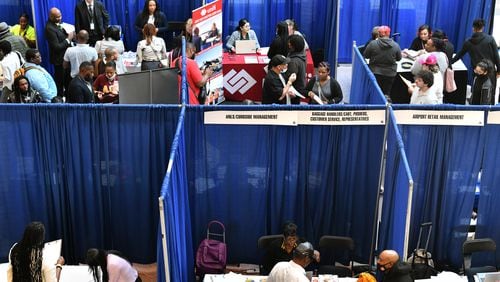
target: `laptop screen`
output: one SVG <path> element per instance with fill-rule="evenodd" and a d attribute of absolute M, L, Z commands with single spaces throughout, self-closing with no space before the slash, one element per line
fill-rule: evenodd
<path fill-rule="evenodd" d="M 236 40 L 235 43 L 235 53 L 238 54 L 249 54 L 256 53 L 257 50 L 256 45 L 256 41 L 254 40 Z"/>

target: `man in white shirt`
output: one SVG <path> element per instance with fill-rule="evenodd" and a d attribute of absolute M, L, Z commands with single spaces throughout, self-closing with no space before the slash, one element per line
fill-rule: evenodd
<path fill-rule="evenodd" d="M 306 275 L 305 269 L 310 263 L 313 259 L 314 255 L 314 249 L 311 243 L 305 242 L 298 245 L 293 252 L 293 259 L 288 262 L 280 262 L 274 266 L 269 275 L 267 282 L 280 282 L 284 281 L 291 282 L 308 282 L 309 280 Z"/>
<path fill-rule="evenodd" d="M 64 60 L 63 65 L 65 69 L 71 66 L 71 77 L 74 78 L 78 75 L 81 63 L 85 61 L 93 63 L 98 59 L 97 51 L 88 45 L 89 36 L 88 32 L 84 30 L 80 30 L 77 35 L 77 46 L 68 48 L 64 55 Z"/>

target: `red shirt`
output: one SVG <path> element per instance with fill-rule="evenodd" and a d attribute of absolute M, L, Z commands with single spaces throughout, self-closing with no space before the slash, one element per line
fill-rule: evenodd
<path fill-rule="evenodd" d="M 186 77 L 188 85 L 189 99 L 189 104 L 199 105 L 198 98 L 197 98 L 200 92 L 200 88 L 197 87 L 197 83 L 202 82 L 203 78 L 202 74 L 197 64 L 194 60 L 188 58 L 186 61 L 187 70 Z M 182 56 L 172 62 L 172 67 L 177 67 L 176 63 L 179 59 L 179 68 L 182 69 Z M 180 74 L 178 77 L 179 92 L 179 96 L 181 92 L 181 83 L 182 77 Z"/>
<path fill-rule="evenodd" d="M 115 92 L 117 93 L 119 92 L 118 85 L 118 76 L 116 75 L 114 80 L 113 81 L 109 81 L 106 76 L 105 74 L 100 74 L 96 79 L 93 84 L 93 86 L 95 90 L 105 92 L 103 93 L 107 94 L 111 92 Z"/>

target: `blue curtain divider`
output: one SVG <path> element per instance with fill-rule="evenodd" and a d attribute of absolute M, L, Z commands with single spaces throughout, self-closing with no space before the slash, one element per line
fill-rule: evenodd
<path fill-rule="evenodd" d="M 1 214 L 0 219 L 0 257 L 4 262 L 12 244 L 20 239 L 27 222 L 40 219 L 46 226 L 46 240 L 64 238 L 62 253 L 69 264 L 83 262 L 86 249 L 92 247 L 120 250 L 133 261 L 146 263 L 156 261 L 156 230 L 158 222 L 157 201 L 180 108 L 176 106 L 155 106 L 54 105 L 5 105 L 0 105 L 0 195 Z"/>
<path fill-rule="evenodd" d="M 457 50 L 461 48 L 466 38 L 470 37 L 472 30 L 472 21 L 477 18 L 483 18 L 489 23 L 494 4 L 493 0 L 470 1 L 462 0 L 443 0 L 437 1 L 423 0 L 419 1 L 409 0 L 385 0 L 368 3 L 364 0 L 354 0 L 350 1 L 341 1 L 340 22 L 340 29 L 339 62 L 349 62 L 352 56 L 351 41 L 356 41 L 361 45 L 369 39 L 373 26 L 387 25 L 391 27 L 392 33 L 401 33 L 396 38 L 402 49 L 409 47 L 412 41 L 417 35 L 417 28 L 423 24 L 428 24 L 434 29 L 439 28 L 445 31 Z M 486 26 L 485 32 L 491 31 L 492 27 Z"/>
<path fill-rule="evenodd" d="M 170 277 L 170 281 L 194 281 L 194 262 L 193 247 L 191 229 L 191 217 L 189 207 L 186 159 L 186 151 L 184 127 L 186 109 L 184 106 L 181 111 L 175 137 L 172 145 L 172 149 L 167 172 L 162 186 L 160 202 L 163 200 L 165 221 L 168 258 Z M 166 281 L 166 276 L 163 263 L 164 259 L 162 245 L 161 234 L 159 234 L 157 243 L 158 249 L 158 281 Z"/>
<path fill-rule="evenodd" d="M 483 155 L 484 145 L 483 127 L 475 126 L 452 126 L 440 125 L 436 126 L 424 125 L 399 125 L 414 181 L 412 212 L 409 252 L 415 248 L 420 224 L 429 221 L 433 223 L 433 230 L 429 247 L 435 261 L 458 269 L 462 263 L 461 247 L 466 238 L 473 206 L 475 187 Z M 490 107 L 459 106 L 453 105 L 425 106 L 393 105 L 394 109 L 416 109 L 453 111 L 458 110 L 488 110 Z"/>
<path fill-rule="evenodd" d="M 233 107 L 189 107 L 186 119 L 186 130 L 188 179 L 194 243 L 200 242 L 205 235 L 207 222 L 216 218 L 225 224 L 229 262 L 260 262 L 260 254 L 256 248 L 248 248 L 248 242 L 256 242 L 261 235 L 280 233 L 282 224 L 288 219 L 298 223 L 300 234 L 316 245 L 322 235 L 328 234 L 352 236 L 356 242 L 355 256 L 360 261 L 368 261 L 371 235 L 366 226 L 372 226 L 378 188 L 379 167 L 384 131 L 384 126 L 298 126 L 204 125 L 203 113 L 212 109 L 223 110 L 292 110 L 313 109 L 320 110 L 385 109 L 385 106 L 356 106 L 336 105 L 326 106 L 283 107 L 279 106 Z"/>
<path fill-rule="evenodd" d="M 357 47 L 353 45 L 352 73 L 352 77 L 355 78 L 355 83 L 351 83 L 351 89 L 349 101 L 350 104 L 386 104 L 387 102 L 378 84 L 374 75 L 366 63 L 364 58 Z"/>
<path fill-rule="evenodd" d="M 480 185 L 479 201 L 477 211 L 478 215 L 476 229 L 476 238 L 492 238 L 497 244 L 500 244 L 500 231 L 498 227 L 498 214 L 500 214 L 500 195 L 499 191 L 500 185 L 500 171 L 498 168 L 500 157 L 500 148 L 497 143 L 500 137 L 500 125 L 496 124 L 487 124 L 485 127 L 485 146 L 483 155 L 482 170 Z M 482 263 L 488 263 L 489 266 L 494 259 L 482 253 L 480 258 L 473 257 L 473 265 L 479 265 Z M 500 262 L 500 253 L 496 251 L 496 263 Z M 492 111 L 498 111 L 498 107 L 494 107 Z"/>
<path fill-rule="evenodd" d="M 403 140 L 399 132 L 398 128 L 392 108 L 389 108 L 390 117 L 388 121 L 387 154 L 385 172 L 385 179 L 383 197 L 383 203 L 381 221 L 380 225 L 378 250 L 392 249 L 397 251 L 400 254 L 404 254 L 405 248 L 406 226 L 406 219 L 408 204 L 408 197 L 413 185 L 413 180 L 412 176 L 406 155 Z"/>

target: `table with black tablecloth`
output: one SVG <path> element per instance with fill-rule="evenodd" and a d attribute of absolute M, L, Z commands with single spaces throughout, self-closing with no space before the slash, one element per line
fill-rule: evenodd
<path fill-rule="evenodd" d="M 411 69 L 406 69 L 402 67 L 403 62 L 407 62 L 413 64 L 413 61 L 407 58 L 403 58 L 402 60 L 398 62 L 398 74 L 395 79 L 391 92 L 392 103 L 397 104 L 409 104 L 411 96 L 408 92 L 408 88 L 399 76 L 400 75 L 411 81 L 415 81 L 412 72 L 411 74 Z M 443 103 L 460 104 L 465 104 L 467 87 L 467 69 L 461 60 L 460 60 L 453 64 L 454 76 L 457 87 L 456 91 L 449 93 L 444 93 Z"/>

